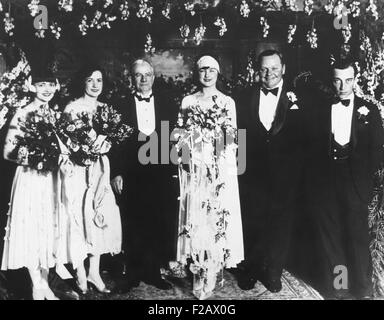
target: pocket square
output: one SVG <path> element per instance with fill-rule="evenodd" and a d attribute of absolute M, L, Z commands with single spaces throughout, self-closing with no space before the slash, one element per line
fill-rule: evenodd
<path fill-rule="evenodd" d="M 300 108 L 295 104 L 293 104 L 290 108 L 290 110 L 297 110 Z"/>

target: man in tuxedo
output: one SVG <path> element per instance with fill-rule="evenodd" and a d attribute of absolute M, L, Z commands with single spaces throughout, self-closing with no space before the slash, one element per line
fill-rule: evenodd
<path fill-rule="evenodd" d="M 258 279 L 272 292 L 279 292 L 282 288 L 281 277 L 289 245 L 292 220 L 298 194 L 298 189 L 303 163 L 303 126 L 302 109 L 298 104 L 294 93 L 287 90 L 287 86 L 283 78 L 285 71 L 285 66 L 281 52 L 273 50 L 267 50 L 260 54 L 257 61 L 259 75 L 261 82 L 244 95 L 246 102 L 240 103 L 239 118 L 239 128 L 246 129 L 246 172 L 239 177 L 242 208 L 245 245 L 245 262 L 238 283 L 243 290 L 251 290 Z"/>
<path fill-rule="evenodd" d="M 334 98 L 323 101 L 312 113 L 313 118 L 309 120 L 311 124 L 309 157 L 307 175 L 307 189 L 310 206 L 309 210 L 313 216 L 323 263 L 324 285 L 324 293 L 327 297 L 336 298 L 344 298 L 353 295 L 358 298 L 369 298 L 372 294 L 372 268 L 369 248 L 368 207 L 372 197 L 374 173 L 378 168 L 382 159 L 382 151 L 384 140 L 384 134 L 380 115 L 377 107 L 355 95 L 353 89 L 356 78 L 355 64 L 348 57 L 334 62 L 331 69 L 331 81 L 335 94 Z M 338 275 L 340 281 L 335 281 Z"/>
<path fill-rule="evenodd" d="M 176 234 L 177 194 L 175 190 L 176 179 L 172 178 L 174 166 L 166 163 L 170 153 L 169 136 L 168 126 L 172 129 L 171 119 L 177 120 L 177 111 L 171 98 L 152 90 L 155 77 L 153 67 L 148 61 L 140 59 L 134 62 L 132 68 L 132 79 L 136 92 L 119 103 L 124 122 L 131 126 L 134 130 L 134 134 L 122 145 L 112 150 L 111 159 L 111 170 L 112 186 L 118 197 L 121 210 L 123 225 L 123 244 L 127 268 L 126 275 L 130 280 L 120 288 L 121 292 L 128 291 L 132 285 L 138 285 L 140 280 L 164 290 L 170 289 L 171 285 L 161 277 L 160 270 L 172 257 Z"/>

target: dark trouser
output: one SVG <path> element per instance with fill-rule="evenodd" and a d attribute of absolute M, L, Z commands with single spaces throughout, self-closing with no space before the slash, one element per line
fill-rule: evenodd
<path fill-rule="evenodd" d="M 162 173 L 161 168 L 156 168 L 146 171 L 144 169 L 138 174 L 127 177 L 125 185 L 127 188 L 126 192 L 122 195 L 120 203 L 123 231 L 123 248 L 128 272 L 136 278 L 144 279 L 153 279 L 160 276 L 160 267 L 166 266 L 167 262 L 171 260 L 176 232 L 172 230 L 175 223 L 175 208 L 170 207 L 169 193 L 173 199 L 177 199 L 177 194 L 174 194 L 173 190 L 164 183 L 166 178 Z"/>
<path fill-rule="evenodd" d="M 291 237 L 293 211 L 293 207 L 278 208 L 272 205 L 268 200 L 268 195 L 264 189 L 255 187 L 249 185 L 242 191 L 243 199 L 243 209 L 242 207 L 243 217 L 244 240 L 245 248 L 245 267 L 247 271 L 251 275 L 256 277 L 261 274 L 266 275 L 270 278 L 276 279 L 280 278 L 285 264 Z"/>
<path fill-rule="evenodd" d="M 362 201 L 356 191 L 348 162 L 336 163 L 332 164 L 330 185 L 324 185 L 328 190 L 325 194 L 322 190 L 320 193 L 328 195 L 312 204 L 311 210 L 314 216 L 315 223 L 318 234 L 320 249 L 324 259 L 323 270 L 325 276 L 324 283 L 324 290 L 331 292 L 335 292 L 334 282 L 335 277 L 341 273 L 334 270 L 336 266 L 346 266 L 348 273 L 348 289 L 354 294 L 362 296 L 372 294 L 372 283 L 371 281 L 372 269 L 369 247 L 368 212 L 368 205 Z"/>

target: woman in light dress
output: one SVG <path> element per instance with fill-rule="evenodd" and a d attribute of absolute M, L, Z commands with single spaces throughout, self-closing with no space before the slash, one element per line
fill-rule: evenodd
<path fill-rule="evenodd" d="M 86 294 L 89 284 L 101 293 L 109 293 L 100 275 L 100 255 L 108 253 L 113 255 L 121 252 L 122 231 L 121 227 L 120 212 L 110 185 L 110 167 L 107 153 L 111 147 L 105 136 L 99 135 L 93 145 L 94 150 L 102 154 L 98 160 L 87 166 L 83 166 L 74 164 L 72 170 L 68 170 L 63 179 L 65 215 L 60 217 L 62 227 L 60 235 L 61 239 L 60 250 L 61 254 L 60 263 L 71 263 L 77 274 L 77 285 L 82 293 Z M 79 84 L 76 88 L 79 92 L 79 98 L 67 105 L 64 112 L 70 114 L 72 119 L 76 119 L 79 114 L 85 112 L 92 116 L 96 113 L 98 106 L 102 103 L 97 100 L 103 90 L 103 83 L 105 79 L 103 71 L 97 66 L 89 65 L 79 72 L 77 80 Z M 86 273 L 84 261 L 89 256 L 89 265 L 88 276 Z"/>
<path fill-rule="evenodd" d="M 49 269 L 56 265 L 56 247 L 58 234 L 57 232 L 58 174 L 57 170 L 52 172 L 41 172 L 28 166 L 28 161 L 20 162 L 16 148 L 17 137 L 25 134 L 21 130 L 19 121 L 24 122 L 28 115 L 41 109 L 45 112 L 50 112 L 48 103 L 53 97 L 57 88 L 56 81 L 52 76 L 32 77 L 33 82 L 29 89 L 35 93 L 33 101 L 25 107 L 18 110 L 11 121 L 4 148 L 4 157 L 19 164 L 14 177 L 11 195 L 1 268 L 3 270 L 12 270 L 27 267 L 32 283 L 32 299 L 37 300 L 58 300 L 48 285 L 48 279 Z"/>
<path fill-rule="evenodd" d="M 189 264 L 194 277 L 193 284 L 193 294 L 200 299 L 205 299 L 211 296 L 215 288 L 218 274 L 222 276 L 224 268 L 235 268 L 244 258 L 242 226 L 237 175 L 236 154 L 237 147 L 233 140 L 229 139 L 224 150 L 220 155 L 215 151 L 214 143 L 208 140 L 192 141 L 190 147 L 190 158 L 187 165 L 180 166 L 179 175 L 181 193 L 180 194 L 179 231 L 177 250 L 177 259 L 183 266 Z M 182 102 L 181 113 L 185 117 L 192 106 L 198 106 L 205 111 L 212 109 L 215 104 L 222 110 L 226 109 L 232 126 L 236 129 L 236 111 L 233 99 L 219 91 L 216 86 L 220 68 L 216 59 L 206 54 L 198 60 L 196 65 L 200 90 L 194 94 L 185 97 Z M 217 168 L 218 174 L 209 176 L 206 171 L 210 168 Z M 219 216 L 218 212 L 227 213 Z M 224 119 L 216 119 L 220 121 Z"/>

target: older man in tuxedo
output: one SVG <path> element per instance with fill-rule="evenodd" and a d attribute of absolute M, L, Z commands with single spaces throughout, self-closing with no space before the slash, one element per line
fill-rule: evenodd
<path fill-rule="evenodd" d="M 176 179 L 172 178 L 172 169 L 176 167 L 168 163 L 170 151 L 169 138 L 169 131 L 173 127 L 168 121 L 177 119 L 177 109 L 171 97 L 152 90 L 155 77 L 153 67 L 147 60 L 139 59 L 132 64 L 132 78 L 135 88 L 135 92 L 119 103 L 124 122 L 134 128 L 134 133 L 126 143 L 112 151 L 111 162 L 111 170 L 112 186 L 118 197 L 122 215 L 123 225 L 123 242 L 127 269 L 126 274 L 129 280 L 118 290 L 122 292 L 128 291 L 132 285 L 137 285 L 140 280 L 164 290 L 170 289 L 171 285 L 161 277 L 160 270 L 172 257 L 172 247 L 176 242 L 176 234 L 177 194 L 175 190 Z"/>
<path fill-rule="evenodd" d="M 288 90 L 284 79 L 285 67 L 282 54 L 274 50 L 266 50 L 259 55 L 257 62 L 261 82 L 242 97 L 246 101 L 240 102 L 239 121 L 239 128 L 246 128 L 246 172 L 239 177 L 242 207 L 245 244 L 245 258 L 244 269 L 239 278 L 238 285 L 245 290 L 251 290 L 258 279 L 272 292 L 279 292 L 282 288 L 281 277 L 289 245 L 291 228 L 297 197 L 303 162 L 303 126 L 302 109 L 298 102 L 294 93 Z"/>
<path fill-rule="evenodd" d="M 324 292 L 327 297 L 336 298 L 347 298 L 353 295 L 358 298 L 369 298 L 372 294 L 372 270 L 369 246 L 368 215 L 368 208 L 372 195 L 374 174 L 382 160 L 384 136 L 380 114 L 377 107 L 355 95 L 353 89 L 356 79 L 356 72 L 354 62 L 349 58 L 335 60 L 331 70 L 331 81 L 336 96 L 331 100 L 318 101 L 317 108 L 313 109 L 311 122 L 310 143 L 307 176 L 307 189 L 310 206 L 309 211 L 313 214 L 313 218 L 318 234 L 319 250 L 323 258 Z M 336 279 L 338 275 L 340 282 Z"/>

